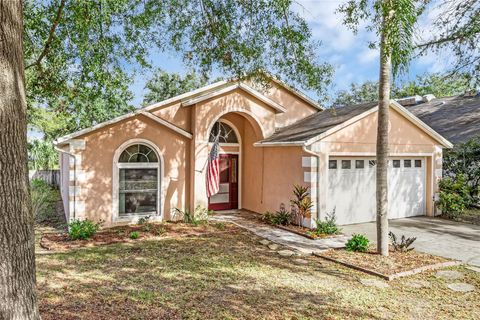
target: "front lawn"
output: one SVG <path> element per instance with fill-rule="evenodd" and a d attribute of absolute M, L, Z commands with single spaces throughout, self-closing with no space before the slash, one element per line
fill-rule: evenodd
<path fill-rule="evenodd" d="M 389 288 L 381 288 L 364 285 L 360 280 L 377 278 L 339 266 L 316 257 L 281 257 L 278 253 L 259 243 L 260 238 L 240 229 L 234 228 L 227 232 L 217 232 L 201 236 L 148 240 L 81 249 L 64 253 L 37 255 L 37 276 L 40 307 L 42 319 L 400 319 L 480 319 L 480 274 L 462 267 L 451 268 L 464 274 L 462 281 L 474 285 L 477 290 L 469 293 L 452 292 L 446 285 L 452 282 L 435 276 L 435 271 L 388 282 Z"/>

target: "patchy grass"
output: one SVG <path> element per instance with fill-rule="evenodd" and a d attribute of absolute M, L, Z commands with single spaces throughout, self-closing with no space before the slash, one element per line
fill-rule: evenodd
<path fill-rule="evenodd" d="M 303 257 L 307 264 L 299 263 L 296 257 L 284 258 L 259 243 L 259 238 L 235 227 L 227 232 L 218 232 L 196 237 L 183 237 L 143 241 L 88 248 L 61 253 L 37 256 L 37 277 L 40 308 L 43 319 L 469 319 L 480 318 L 478 302 L 480 298 L 480 274 L 460 267 L 452 268 L 465 274 L 463 281 L 476 285 L 477 291 L 465 294 L 450 291 L 445 280 L 437 278 L 433 272 L 389 282 L 389 287 L 385 289 L 364 286 L 358 280 L 369 276 L 314 257 Z M 415 289 L 408 282 L 415 280 L 429 281 L 429 288 Z"/>

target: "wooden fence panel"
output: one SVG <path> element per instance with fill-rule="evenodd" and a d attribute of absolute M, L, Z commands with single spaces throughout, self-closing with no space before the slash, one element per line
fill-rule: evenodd
<path fill-rule="evenodd" d="M 29 179 L 31 180 L 36 179 L 40 179 L 44 181 L 48 184 L 53 187 L 59 187 L 60 185 L 60 171 L 58 170 L 30 170 L 29 173 Z"/>

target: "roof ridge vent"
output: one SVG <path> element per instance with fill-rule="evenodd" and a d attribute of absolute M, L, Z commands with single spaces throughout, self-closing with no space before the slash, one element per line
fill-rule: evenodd
<path fill-rule="evenodd" d="M 436 98 L 435 95 L 431 94 L 427 94 L 423 96 L 422 99 L 423 102 L 429 102 Z"/>
<path fill-rule="evenodd" d="M 405 106 L 412 106 L 420 103 L 423 102 L 423 98 L 422 97 L 418 95 L 414 95 L 414 96 L 405 97 L 403 98 L 395 99 L 400 105 Z"/>

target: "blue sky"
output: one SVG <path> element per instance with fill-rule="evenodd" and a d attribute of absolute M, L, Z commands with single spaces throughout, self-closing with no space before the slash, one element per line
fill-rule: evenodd
<path fill-rule="evenodd" d="M 332 95 L 339 90 L 346 89 L 351 82 L 359 83 L 369 80 L 376 80 L 378 76 L 378 50 L 372 50 L 368 48 L 368 43 L 376 38 L 375 34 L 368 32 L 364 28 L 360 28 L 358 34 L 354 34 L 342 24 L 341 16 L 335 13 L 336 8 L 344 1 L 338 0 L 298 0 L 294 5 L 293 9 L 305 18 L 311 29 L 314 40 L 322 41 L 322 45 L 319 52 L 319 60 L 331 63 L 336 69 L 331 90 Z M 414 79 L 416 75 L 428 72 L 438 72 L 444 70 L 445 62 L 439 57 L 431 54 L 412 61 L 408 73 L 403 76 L 403 80 Z M 154 65 L 168 71 L 183 74 L 187 71 L 180 58 L 171 53 L 162 53 L 156 52 L 150 57 Z M 151 74 L 138 74 L 134 83 L 131 88 L 135 96 L 133 103 L 137 106 L 141 105 L 145 82 Z M 425 14 L 419 24 L 419 28 L 424 30 L 420 34 L 431 34 L 429 26 L 435 14 L 435 9 Z M 305 92 L 313 98 L 317 98 L 311 93 Z"/>

